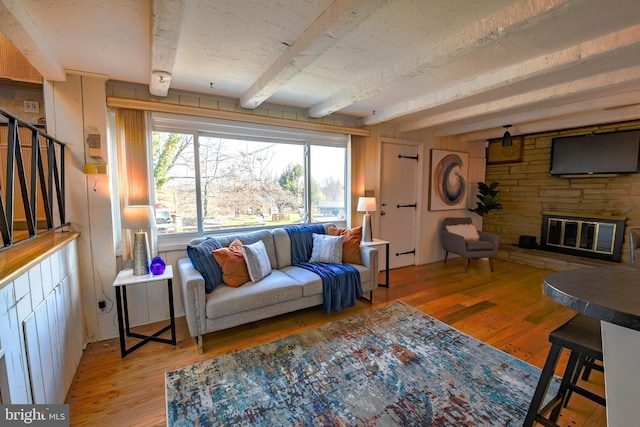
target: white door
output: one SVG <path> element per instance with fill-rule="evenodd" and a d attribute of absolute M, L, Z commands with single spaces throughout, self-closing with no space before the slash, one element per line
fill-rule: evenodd
<path fill-rule="evenodd" d="M 415 146 L 382 142 L 382 158 L 379 213 L 380 223 L 380 239 L 390 241 L 390 256 L 389 265 L 391 269 L 415 264 L 415 239 L 416 217 L 418 211 L 417 196 L 418 148 Z M 385 265 L 381 259 L 381 268 Z"/>

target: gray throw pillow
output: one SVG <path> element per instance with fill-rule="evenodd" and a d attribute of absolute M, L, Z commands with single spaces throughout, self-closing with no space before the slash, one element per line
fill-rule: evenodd
<path fill-rule="evenodd" d="M 242 250 L 249 276 L 252 282 L 257 282 L 271 273 L 271 265 L 264 242 L 260 240 L 252 244 L 243 245 Z"/>
<path fill-rule="evenodd" d="M 313 245 L 311 257 L 309 261 L 311 263 L 342 263 L 342 253 L 344 236 L 333 236 L 313 233 Z"/>

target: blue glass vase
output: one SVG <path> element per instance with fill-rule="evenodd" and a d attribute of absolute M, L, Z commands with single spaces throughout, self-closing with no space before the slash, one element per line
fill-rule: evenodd
<path fill-rule="evenodd" d="M 151 262 L 150 269 L 151 273 L 154 275 L 161 275 L 164 271 L 166 266 L 164 260 L 160 257 L 154 257 Z"/>

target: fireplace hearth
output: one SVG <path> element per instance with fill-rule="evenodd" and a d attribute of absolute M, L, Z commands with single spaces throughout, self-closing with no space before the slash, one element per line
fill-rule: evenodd
<path fill-rule="evenodd" d="M 621 250 L 624 233 L 625 217 L 613 216 L 606 216 L 595 214 L 591 215 L 557 212 L 543 212 L 543 218 L 541 238 L 541 249 L 549 251 L 617 262 L 621 262 Z"/>

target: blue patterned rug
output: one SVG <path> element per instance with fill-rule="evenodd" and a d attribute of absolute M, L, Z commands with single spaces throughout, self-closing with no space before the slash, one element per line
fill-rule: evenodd
<path fill-rule="evenodd" d="M 167 426 L 506 426 L 521 426 L 540 373 L 539 369 L 477 340 L 403 303 L 398 302 L 389 306 L 361 314 L 270 343 L 166 373 Z"/>

